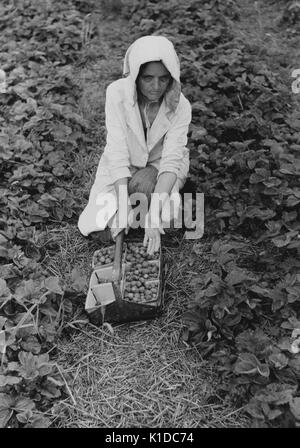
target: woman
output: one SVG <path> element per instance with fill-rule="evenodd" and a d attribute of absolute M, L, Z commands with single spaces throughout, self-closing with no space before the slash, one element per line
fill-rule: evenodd
<path fill-rule="evenodd" d="M 168 216 L 164 216 L 164 211 L 168 209 L 168 201 L 174 200 L 178 210 L 179 191 L 184 185 L 189 170 L 189 152 L 186 146 L 188 129 L 191 119 L 191 105 L 181 92 L 179 60 L 172 43 L 166 38 L 161 36 L 145 36 L 136 40 L 127 50 L 124 61 L 123 73 L 126 77 L 113 82 L 107 87 L 105 111 L 106 117 L 107 142 L 98 166 L 95 180 L 90 192 L 89 201 L 79 218 L 78 226 L 82 234 L 86 236 L 92 232 L 100 231 L 110 227 L 113 240 L 122 229 L 128 229 L 132 215 L 130 195 L 137 192 L 144 193 L 150 202 L 149 212 L 146 218 L 144 244 L 150 254 L 159 249 L 160 243 L 160 236 L 163 232 L 163 224 L 168 223 Z M 152 193 L 158 193 L 165 198 L 165 208 L 160 201 L 158 207 Z M 124 215 L 124 204 L 127 211 Z"/>

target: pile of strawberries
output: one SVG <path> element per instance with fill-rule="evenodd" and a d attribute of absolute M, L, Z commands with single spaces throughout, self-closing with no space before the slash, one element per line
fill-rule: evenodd
<path fill-rule="evenodd" d="M 158 297 L 159 263 L 159 253 L 155 253 L 152 255 L 147 254 L 146 249 L 142 243 L 128 243 L 126 258 L 127 265 L 126 270 L 126 280 L 124 296 L 124 300 L 133 301 L 139 303 L 145 303 L 155 305 Z"/>

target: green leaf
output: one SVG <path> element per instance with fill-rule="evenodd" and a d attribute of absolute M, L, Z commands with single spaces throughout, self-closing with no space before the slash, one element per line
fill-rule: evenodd
<path fill-rule="evenodd" d="M 31 420 L 31 422 L 24 427 L 29 428 L 48 428 L 51 424 L 51 422 L 49 418 L 42 416 L 34 416 Z"/>
<path fill-rule="evenodd" d="M 32 335 L 31 335 L 26 338 L 26 339 L 21 341 L 20 344 L 24 351 L 30 352 L 36 355 L 40 353 L 41 349 L 41 346 L 36 336 Z"/>
<path fill-rule="evenodd" d="M 4 265 L 4 264 L 0 266 L 0 275 L 1 279 L 5 280 L 18 277 L 18 275 L 21 276 L 21 273 L 18 269 L 13 263 L 9 263 Z M 2 288 L 0 285 L 0 290 L 1 292 Z M 2 300 L 1 298 L 0 296 L 0 300 Z M 1 248 L 0 250 L 1 252 Z"/>
<path fill-rule="evenodd" d="M 288 294 L 288 301 L 289 303 L 293 303 L 300 300 L 300 291 L 299 284 L 295 285 L 297 286 L 289 287 L 287 287 L 286 290 Z"/>
<path fill-rule="evenodd" d="M 265 416 L 265 414 L 262 409 L 261 406 L 260 402 L 252 398 L 249 403 L 245 406 L 245 411 L 251 415 L 252 417 L 257 419 L 264 420 Z"/>
<path fill-rule="evenodd" d="M 265 377 L 269 377 L 270 371 L 268 365 L 266 364 L 261 363 L 254 354 L 250 353 L 241 353 L 234 367 L 234 372 L 238 374 L 243 374 L 252 375 L 258 373 L 262 376 Z"/>
<path fill-rule="evenodd" d="M 2 409 L 4 410 L 0 410 L 0 428 L 5 428 L 9 420 L 13 413 L 14 412 L 10 409 Z"/>
<path fill-rule="evenodd" d="M 63 295 L 64 292 L 60 284 L 60 280 L 61 281 L 59 277 L 55 277 L 53 276 L 45 279 L 44 282 L 45 286 L 48 290 L 57 294 Z"/>
<path fill-rule="evenodd" d="M 18 376 L 10 375 L 4 375 L 0 374 L 0 387 L 10 386 L 12 385 L 19 384 L 22 380 L 22 378 Z"/>
<path fill-rule="evenodd" d="M 250 184 L 254 184 L 265 181 L 266 180 L 270 177 L 270 173 L 268 170 L 264 169 L 257 168 L 256 170 L 255 168 L 255 173 L 252 174 L 249 179 Z"/>
<path fill-rule="evenodd" d="M 241 353 L 246 351 L 252 353 L 258 357 L 265 358 L 267 354 L 271 353 L 271 348 L 272 344 L 268 336 L 260 329 L 254 330 L 247 330 L 237 335 L 235 340 L 236 346 Z"/>
<path fill-rule="evenodd" d="M 51 376 L 48 376 L 47 378 L 47 382 L 48 381 L 52 383 L 56 386 L 59 387 L 63 387 L 65 384 L 60 378 L 58 379 Z"/>
<path fill-rule="evenodd" d="M 270 297 L 271 291 L 270 289 L 261 287 L 262 286 L 256 285 L 251 285 L 249 288 L 249 290 L 253 292 L 262 297 Z"/>
<path fill-rule="evenodd" d="M 269 383 L 264 389 L 260 389 L 255 395 L 256 399 L 263 403 L 268 403 L 274 405 L 280 405 L 288 403 L 297 389 L 297 386 L 289 385 L 290 384 Z"/>
<path fill-rule="evenodd" d="M 277 418 L 283 414 L 283 411 L 280 409 L 272 409 L 274 410 L 269 409 L 266 413 L 265 411 L 265 417 L 266 415 L 267 419 L 271 421 Z"/>
<path fill-rule="evenodd" d="M 39 327 L 39 333 L 41 337 L 46 338 L 44 339 L 48 342 L 53 342 L 55 339 L 57 335 L 57 328 L 55 323 L 51 323 L 46 321 L 44 319 Z"/>
<path fill-rule="evenodd" d="M 282 353 L 273 353 L 275 354 L 271 354 L 268 359 L 269 359 L 270 362 L 274 367 L 275 368 L 280 370 L 287 366 L 289 359 Z"/>
<path fill-rule="evenodd" d="M 41 287 L 36 284 L 32 279 L 28 280 L 23 280 L 20 285 L 16 289 L 14 294 L 14 298 L 20 303 L 22 303 L 26 300 L 34 301 L 38 301 L 40 297 L 40 295 Z"/>
<path fill-rule="evenodd" d="M 14 399 L 8 395 L 4 393 L 0 393 L 0 428 L 5 428 L 6 424 L 7 424 L 12 414 L 12 408 L 14 404 Z"/>
<path fill-rule="evenodd" d="M 6 331 L 2 330 L 0 332 L 0 352 L 1 354 L 5 354 L 6 352 L 7 343 L 6 338 L 5 332 Z"/>
<path fill-rule="evenodd" d="M 9 395 L 4 393 L 0 393 L 0 411 L 4 410 L 5 409 L 10 408 L 12 407 L 14 403 L 14 399 Z"/>
<path fill-rule="evenodd" d="M 296 397 L 292 399 L 291 399 L 289 403 L 290 407 L 290 409 L 292 413 L 296 419 L 296 420 L 300 421 L 300 397 Z"/>
<path fill-rule="evenodd" d="M 40 391 L 41 394 L 46 397 L 50 400 L 57 398 L 61 396 L 61 392 L 59 388 L 51 382 L 47 380 L 45 381 L 44 381 Z"/>
<path fill-rule="evenodd" d="M 286 202 L 287 207 L 294 207 L 300 203 L 300 199 L 294 196 L 295 195 L 291 195 L 287 197 Z"/>
<path fill-rule="evenodd" d="M 295 330 L 299 329 L 300 331 L 300 320 L 299 320 L 295 317 L 290 317 L 287 321 L 283 321 L 281 325 L 281 328 L 292 330 L 297 329 Z"/>
<path fill-rule="evenodd" d="M 265 208 L 266 209 L 260 209 L 259 207 L 255 206 L 249 206 L 245 209 L 244 216 L 244 217 L 251 218 L 257 218 L 263 220 L 267 220 L 273 218 L 276 214 L 273 210 Z"/>
<path fill-rule="evenodd" d="M 289 360 L 289 365 L 298 378 L 300 379 L 300 354 L 296 354 L 293 358 Z"/>
<path fill-rule="evenodd" d="M 72 288 L 74 290 L 80 292 L 85 290 L 87 286 L 87 279 L 85 274 L 76 267 L 75 266 L 72 270 L 71 274 Z"/>
<path fill-rule="evenodd" d="M 9 160 L 13 155 L 13 153 L 14 152 L 10 151 L 9 144 L 9 135 L 5 134 L 0 134 L 0 161 L 1 159 L 5 160 Z"/>
<path fill-rule="evenodd" d="M 16 417 L 19 422 L 23 424 L 24 424 L 31 420 L 33 416 L 33 414 L 32 410 L 29 409 L 25 411 L 17 414 Z"/>
<path fill-rule="evenodd" d="M 12 295 L 9 288 L 8 287 L 6 282 L 4 279 L 0 278 L 0 305 L 9 301 L 12 297 Z"/>
<path fill-rule="evenodd" d="M 18 355 L 19 360 L 21 365 L 19 371 L 23 378 L 27 380 L 33 380 L 39 376 L 39 373 L 37 367 L 37 363 L 36 358 L 32 353 L 23 351 L 20 351 Z"/>
<path fill-rule="evenodd" d="M 280 247 L 279 248 L 287 246 L 291 241 L 292 239 L 293 238 L 298 236 L 298 232 L 296 231 L 292 231 L 285 234 L 272 239 L 272 241 L 276 247 Z"/>
<path fill-rule="evenodd" d="M 17 412 L 32 411 L 34 408 L 35 410 L 35 405 L 34 401 L 29 398 L 20 396 L 17 399 L 15 402 L 14 406 L 14 410 Z"/>
<path fill-rule="evenodd" d="M 237 361 L 234 366 L 234 372 L 238 374 L 243 374 L 252 375 L 257 373 L 257 367 L 259 363 L 259 362 L 255 355 L 250 353 L 241 353 L 239 356 Z"/>
<path fill-rule="evenodd" d="M 225 280 L 228 284 L 232 286 L 238 284 L 242 283 L 248 280 L 254 281 L 256 279 L 255 278 L 250 276 L 246 271 L 240 268 L 236 267 L 231 271 L 229 273 L 225 279 Z"/>
<path fill-rule="evenodd" d="M 297 164 L 296 159 L 294 164 L 285 163 L 287 164 L 282 164 L 280 169 L 279 171 L 284 174 L 299 176 L 300 172 L 300 166 L 299 161 Z"/>
<path fill-rule="evenodd" d="M 267 364 L 259 363 L 258 367 L 257 365 L 258 374 L 259 372 L 261 376 L 268 378 L 270 374 L 270 370 L 268 365 Z"/>

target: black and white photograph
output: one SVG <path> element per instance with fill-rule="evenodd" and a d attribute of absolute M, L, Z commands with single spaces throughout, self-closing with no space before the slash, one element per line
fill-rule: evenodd
<path fill-rule="evenodd" d="M 96 429 L 100 446 L 199 446 L 212 430 L 300 428 L 300 1 L 291 0 L 0 0 L 0 428 L 6 430 L 30 428 L 59 429 Z"/>

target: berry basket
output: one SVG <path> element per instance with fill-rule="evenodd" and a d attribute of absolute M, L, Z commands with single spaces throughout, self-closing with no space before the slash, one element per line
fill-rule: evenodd
<path fill-rule="evenodd" d="M 110 246 L 99 249 L 94 252 L 92 260 L 92 268 L 93 270 L 100 267 L 111 266 L 112 266 L 114 258 L 115 245 L 110 245 Z M 127 246 L 125 242 L 123 245 L 123 249 L 122 260 L 124 260 L 126 256 Z"/>
<path fill-rule="evenodd" d="M 112 281 L 112 263 L 108 263 L 107 265 L 101 264 L 101 253 L 97 250 L 93 256 L 92 265 L 92 271 L 88 293 L 86 298 L 85 309 L 89 316 L 90 321 L 95 325 L 101 325 L 105 322 L 112 323 L 134 322 L 135 321 L 153 319 L 160 313 L 163 304 L 164 290 L 164 266 L 162 253 L 161 249 L 151 257 L 147 254 L 141 239 L 139 239 L 127 236 L 126 242 L 123 246 L 121 270 L 120 289 L 121 297 L 117 298 L 115 287 Z"/>

